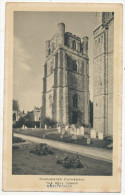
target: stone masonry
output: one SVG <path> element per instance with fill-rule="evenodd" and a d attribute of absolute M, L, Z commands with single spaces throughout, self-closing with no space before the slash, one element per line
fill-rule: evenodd
<path fill-rule="evenodd" d="M 93 101 L 94 115 L 93 119 L 94 121 L 94 129 L 98 132 L 102 132 L 106 135 L 112 135 L 113 133 L 113 58 L 114 50 L 113 52 L 114 46 L 114 13 L 110 12 L 105 13 L 107 12 L 101 13 L 103 12 L 100 12 L 96 13 L 96 26 L 94 32 L 93 31 L 94 37 L 94 50 L 93 48 L 94 54 L 93 77 Z"/>
<path fill-rule="evenodd" d="M 56 121 L 61 124 L 83 124 L 89 125 L 89 69 L 88 46 L 88 37 L 83 37 L 81 42 L 81 38 L 68 32 L 65 32 L 65 24 L 59 22 L 58 26 L 58 30 L 51 40 L 46 41 L 46 59 L 44 65 L 43 89 L 42 102 L 42 117 L 48 117 Z"/>

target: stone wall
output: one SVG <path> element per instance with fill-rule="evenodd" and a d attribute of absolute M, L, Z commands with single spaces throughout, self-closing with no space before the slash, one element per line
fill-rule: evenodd
<path fill-rule="evenodd" d="M 114 30 L 113 23 L 114 25 L 114 20 L 111 16 L 113 15 L 106 13 L 100 13 L 102 14 L 97 14 L 97 20 L 102 21 L 102 25 L 101 25 L 95 29 L 94 34 L 94 50 L 93 79 L 93 93 L 94 105 L 93 103 L 94 109 L 93 108 L 94 114 L 94 118 L 93 116 L 94 122 L 94 128 L 97 132 L 101 131 L 105 134 L 112 135 L 113 116 L 113 50 L 114 44 L 113 46 L 114 36 Z M 107 24 L 106 22 L 107 19 Z"/>

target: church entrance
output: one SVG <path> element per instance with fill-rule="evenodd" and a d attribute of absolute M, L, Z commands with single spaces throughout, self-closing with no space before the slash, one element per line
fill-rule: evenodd
<path fill-rule="evenodd" d="M 75 124 L 78 122 L 78 112 L 77 111 L 73 111 L 72 114 L 72 123 Z"/>

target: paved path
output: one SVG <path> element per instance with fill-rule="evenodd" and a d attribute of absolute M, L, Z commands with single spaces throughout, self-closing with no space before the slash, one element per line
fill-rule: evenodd
<path fill-rule="evenodd" d="M 16 146 L 28 145 L 28 144 L 32 142 L 27 141 L 26 142 L 14 143 L 11 145 Z"/>
<path fill-rule="evenodd" d="M 67 151 L 74 153 L 81 154 L 79 155 L 90 157 L 94 159 L 96 159 L 108 162 L 110 162 L 111 164 L 112 160 L 112 151 L 103 149 L 88 147 L 80 145 L 67 143 L 57 141 L 53 140 L 37 138 L 37 137 L 30 136 L 19 134 L 14 133 L 15 138 L 16 137 L 19 137 L 26 140 L 39 143 L 45 143 L 49 145 L 54 148 Z"/>

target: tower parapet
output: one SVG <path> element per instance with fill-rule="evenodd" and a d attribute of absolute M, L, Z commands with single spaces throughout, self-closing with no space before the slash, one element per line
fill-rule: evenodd
<path fill-rule="evenodd" d="M 57 32 L 53 37 L 52 39 L 46 41 L 46 58 L 48 58 L 53 52 L 54 51 L 59 47 L 63 47 L 63 46 L 73 50 L 73 52 L 76 52 L 82 55 L 84 55 L 88 56 L 88 38 L 87 36 L 83 37 L 82 42 L 80 37 L 73 34 L 69 32 L 65 32 L 65 24 L 63 23 L 59 23 L 58 25 Z"/>
<path fill-rule="evenodd" d="M 48 40 L 44 43 L 46 43 L 46 59 L 49 55 L 50 51 L 50 41 Z"/>

